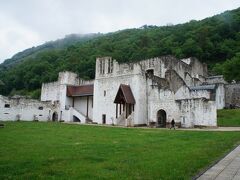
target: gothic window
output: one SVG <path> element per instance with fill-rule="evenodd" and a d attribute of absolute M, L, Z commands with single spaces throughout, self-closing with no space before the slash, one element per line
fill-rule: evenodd
<path fill-rule="evenodd" d="M 103 60 L 100 60 L 100 74 L 104 74 L 105 70 L 105 65 Z"/>
<path fill-rule="evenodd" d="M 113 62 L 110 58 L 108 61 L 108 73 L 112 73 L 113 69 Z"/>
<path fill-rule="evenodd" d="M 110 67 L 110 73 L 114 72 L 113 71 L 113 61 L 111 59 L 110 65 L 111 69 Z"/>
<path fill-rule="evenodd" d="M 100 60 L 99 65 L 100 71 L 100 75 L 102 71 L 102 61 Z"/>

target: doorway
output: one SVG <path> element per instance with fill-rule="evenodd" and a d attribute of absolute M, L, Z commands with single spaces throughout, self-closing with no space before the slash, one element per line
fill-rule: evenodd
<path fill-rule="evenodd" d="M 163 110 L 159 110 L 157 113 L 157 119 L 158 127 L 162 127 L 165 128 L 166 126 L 166 112 Z"/>
<path fill-rule="evenodd" d="M 54 112 L 52 116 L 52 121 L 54 122 L 58 121 L 58 116 L 57 112 Z"/>
<path fill-rule="evenodd" d="M 103 114 L 102 117 L 102 124 L 106 124 L 106 114 Z"/>

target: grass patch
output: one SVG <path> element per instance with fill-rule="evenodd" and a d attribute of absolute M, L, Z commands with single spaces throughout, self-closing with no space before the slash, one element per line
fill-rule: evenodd
<path fill-rule="evenodd" d="M 240 126 L 240 109 L 224 109 L 222 110 L 218 110 L 217 113 L 218 119 L 217 117 L 218 121 L 218 126 L 227 127 L 235 127 Z"/>
<path fill-rule="evenodd" d="M 0 179 L 189 179 L 214 161 L 233 148 L 240 141 L 240 132 L 208 132 L 180 131 L 153 129 L 113 128 L 94 126 L 72 125 L 57 123 L 48 123 L 16 122 L 7 122 L 5 127 L 0 129 Z"/>

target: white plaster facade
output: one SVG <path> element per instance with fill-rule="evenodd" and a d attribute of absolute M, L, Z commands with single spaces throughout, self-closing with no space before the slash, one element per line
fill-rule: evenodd
<path fill-rule="evenodd" d="M 111 57 L 98 58 L 96 62 L 96 71 L 94 86 L 94 99 L 93 120 L 99 124 L 103 124 L 103 117 L 106 118 L 106 124 L 111 124 L 113 123 L 123 125 L 129 124 L 137 126 L 140 125 L 148 125 L 152 123 L 159 125 L 158 113 L 160 110 L 165 112 L 165 120 L 164 126 L 167 126 L 171 121 L 173 119 L 183 127 L 204 126 L 217 126 L 216 117 L 216 99 L 212 97 L 216 90 L 214 85 L 214 89 L 204 89 L 205 78 L 207 75 L 207 71 L 206 66 L 200 63 L 197 59 L 191 58 L 181 61 L 171 56 L 165 56 L 167 57 L 155 58 L 141 61 L 136 63 L 124 64 L 119 64 L 116 60 L 112 60 Z M 122 117 L 119 113 L 121 108 L 113 103 L 117 93 L 118 89 L 121 84 L 129 85 L 135 98 L 134 111 L 127 117 L 123 118 L 126 122 L 121 124 Z M 200 87 L 196 89 L 191 89 L 191 87 Z M 130 120 L 130 123 L 126 123 Z"/>
<path fill-rule="evenodd" d="M 14 121 L 18 120 L 31 121 L 33 120 L 44 121 L 50 120 L 53 114 L 58 108 L 58 106 L 47 102 L 41 102 L 37 100 L 27 99 L 23 97 L 19 97 L 9 98 L 1 96 L 0 97 L 0 121 Z"/>
<path fill-rule="evenodd" d="M 129 126 L 152 125 L 163 127 L 167 127 L 173 118 L 178 126 L 184 127 L 205 126 L 217 126 L 216 115 L 216 109 L 224 108 L 225 102 L 224 96 L 225 92 L 223 78 L 219 76 L 213 77 L 207 77 L 207 67 L 194 58 L 179 60 L 171 56 L 158 57 L 134 63 L 119 63 L 110 57 L 97 58 L 96 63 L 95 79 L 90 81 L 86 81 L 79 78 L 77 74 L 70 72 L 60 72 L 58 81 L 49 83 L 42 84 L 41 100 L 34 103 L 25 101 L 26 109 L 19 106 L 11 105 L 12 109 L 3 108 L 7 100 L 1 100 L 1 113 L 4 112 L 0 120 L 15 120 L 21 108 L 21 119 L 32 120 L 34 114 L 38 115 L 43 114 L 37 119 L 42 120 L 75 121 L 83 123 L 111 124 Z M 40 112 L 39 108 L 40 104 L 44 104 L 44 110 Z M 6 113 L 11 110 L 11 115 Z M 32 109 L 30 114 L 28 109 Z"/>

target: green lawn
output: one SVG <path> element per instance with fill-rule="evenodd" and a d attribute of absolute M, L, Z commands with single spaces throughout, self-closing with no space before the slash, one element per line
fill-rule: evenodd
<path fill-rule="evenodd" d="M 227 127 L 232 126 L 232 127 L 236 126 L 240 126 L 240 109 L 225 109 L 221 110 L 218 110 L 217 114 L 218 118 L 218 126 L 223 126 Z"/>
<path fill-rule="evenodd" d="M 189 179 L 195 175 L 230 150 L 240 142 L 240 132 L 211 132 L 177 131 L 165 129 L 153 129 L 113 128 L 96 126 L 76 125 L 71 125 L 58 123 L 16 122 L 7 122 L 5 127 L 0 129 L 0 179 Z"/>

